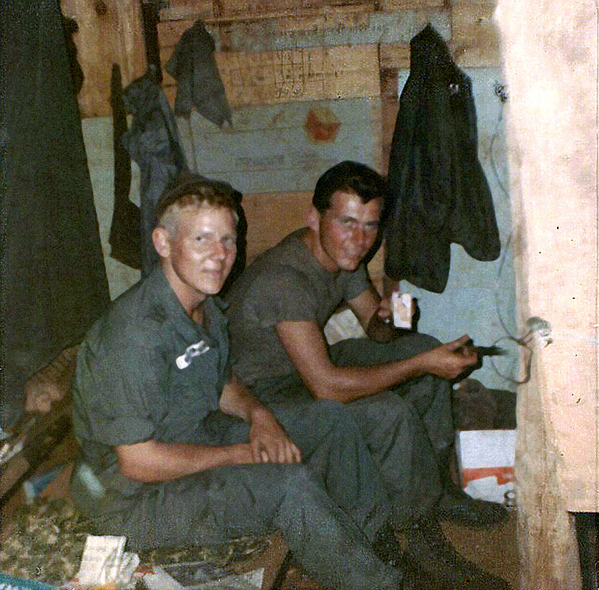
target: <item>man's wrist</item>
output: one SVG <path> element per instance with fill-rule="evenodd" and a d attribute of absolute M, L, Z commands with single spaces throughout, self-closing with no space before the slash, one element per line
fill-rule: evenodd
<path fill-rule="evenodd" d="M 259 422 L 270 417 L 271 413 L 268 409 L 260 404 L 257 404 L 251 408 L 248 415 L 248 418 L 251 423 Z"/>

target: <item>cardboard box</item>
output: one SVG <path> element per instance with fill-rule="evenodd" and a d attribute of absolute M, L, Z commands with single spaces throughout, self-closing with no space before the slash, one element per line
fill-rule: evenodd
<path fill-rule="evenodd" d="M 475 498 L 498 502 L 510 507 L 514 506 L 514 473 L 516 430 L 475 430 L 471 431 L 458 431 L 456 435 L 456 445 L 462 486 L 467 493 Z"/>

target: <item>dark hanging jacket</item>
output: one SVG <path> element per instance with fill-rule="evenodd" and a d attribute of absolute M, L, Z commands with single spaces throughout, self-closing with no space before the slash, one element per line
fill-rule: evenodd
<path fill-rule="evenodd" d="M 469 77 L 456 66 L 443 39 L 431 26 L 427 27 L 411 40 L 411 65 L 410 74 L 402 92 L 389 163 L 389 178 L 390 192 L 385 229 L 386 246 L 385 273 L 395 280 L 406 280 L 419 287 L 438 293 L 444 292 L 449 273 L 451 242 L 461 244 L 469 255 L 480 261 L 496 260 L 500 253 L 500 242 L 490 189 L 478 159 L 477 146 L 476 113 Z"/>
<path fill-rule="evenodd" d="M 155 71 L 151 65 L 146 74 L 130 83 L 123 92 L 123 101 L 128 111 L 133 114 L 133 121 L 129 130 L 122 135 L 122 141 L 130 155 L 140 168 L 141 250 L 142 276 L 147 276 L 158 259 L 151 237 L 154 226 L 154 211 L 159 198 L 168 185 L 172 183 L 181 173 L 189 171 L 185 154 L 177 127 L 175 117 L 157 80 Z"/>
<path fill-rule="evenodd" d="M 227 121 L 231 125 L 232 117 L 223 85 L 214 56 L 215 42 L 202 21 L 198 19 L 191 28 L 184 32 L 176 46 L 175 50 L 165 68 L 177 81 L 177 92 L 174 109 L 177 116 L 189 118 L 193 107 L 202 115 L 210 121 L 220 127 Z"/>

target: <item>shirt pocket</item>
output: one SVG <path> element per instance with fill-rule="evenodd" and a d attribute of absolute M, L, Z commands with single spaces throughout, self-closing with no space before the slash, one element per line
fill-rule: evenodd
<path fill-rule="evenodd" d="M 167 393 L 168 404 L 167 413 L 160 426 L 159 438 L 164 441 L 193 443 L 197 441 L 199 424 L 209 413 L 219 408 L 220 391 L 218 387 L 220 382 L 218 350 L 211 346 L 206 352 L 190 358 L 186 366 L 177 363 L 174 357 L 169 365 L 168 394 Z"/>

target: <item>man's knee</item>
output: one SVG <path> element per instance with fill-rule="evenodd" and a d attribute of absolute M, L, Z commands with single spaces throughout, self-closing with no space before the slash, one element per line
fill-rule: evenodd
<path fill-rule="evenodd" d="M 315 410 L 318 415 L 319 423 L 324 423 L 331 434 L 338 433 L 345 437 L 360 436 L 360 434 L 352 412 L 348 405 L 338 401 L 330 400 L 317 400 Z"/>
<path fill-rule="evenodd" d="M 420 333 L 412 333 L 399 338 L 388 344 L 397 351 L 399 357 L 406 358 L 413 356 L 420 353 L 428 351 L 441 345 L 441 342 L 436 338 L 428 334 Z"/>
<path fill-rule="evenodd" d="M 316 497 L 321 497 L 325 492 L 324 484 L 322 480 L 311 468 L 304 464 L 297 464 L 288 469 L 283 469 L 281 473 L 282 477 L 281 485 L 285 492 L 284 502 L 289 502 L 293 505 L 301 506 L 305 508 L 309 507 L 313 502 Z"/>
<path fill-rule="evenodd" d="M 345 406 L 342 402 L 333 400 L 323 399 L 319 399 L 314 402 L 315 410 L 318 414 L 329 418 L 334 421 L 346 419 L 348 415 Z"/>
<path fill-rule="evenodd" d="M 436 338 L 428 334 L 420 333 L 414 333 L 413 337 L 416 342 L 426 350 L 434 348 L 440 346 L 442 343 Z"/>

